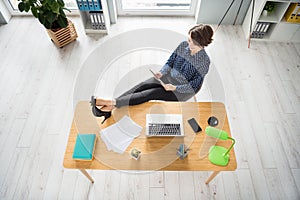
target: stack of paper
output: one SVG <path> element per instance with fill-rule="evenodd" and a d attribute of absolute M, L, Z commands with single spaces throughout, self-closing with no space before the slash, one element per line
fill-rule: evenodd
<path fill-rule="evenodd" d="M 115 152 L 122 154 L 127 148 L 131 143 L 135 137 L 139 136 L 140 133 L 142 129 L 142 127 L 135 123 L 130 117 L 126 116 L 124 116 L 121 120 L 114 124 L 100 131 L 100 135 L 102 139 L 106 145 L 109 151 L 113 150 Z"/>

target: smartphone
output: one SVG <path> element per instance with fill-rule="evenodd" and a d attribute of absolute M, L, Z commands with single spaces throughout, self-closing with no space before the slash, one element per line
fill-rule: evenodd
<path fill-rule="evenodd" d="M 188 120 L 188 122 L 192 128 L 195 133 L 197 133 L 203 130 L 201 128 L 200 126 L 194 118 L 192 118 Z"/>

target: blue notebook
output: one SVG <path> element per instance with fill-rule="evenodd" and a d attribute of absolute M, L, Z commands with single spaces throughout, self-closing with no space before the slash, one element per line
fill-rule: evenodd
<path fill-rule="evenodd" d="M 96 134 L 80 134 L 80 132 L 77 136 L 75 145 L 73 153 L 73 159 L 82 160 L 92 160 L 93 156 L 94 149 L 96 141 Z"/>

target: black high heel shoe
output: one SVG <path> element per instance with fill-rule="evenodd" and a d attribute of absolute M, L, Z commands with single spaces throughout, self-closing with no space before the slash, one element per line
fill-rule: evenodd
<path fill-rule="evenodd" d="M 95 96 L 91 96 L 91 98 L 90 102 L 91 106 L 95 106 L 96 104 L 96 100 Z"/>
<path fill-rule="evenodd" d="M 102 111 L 95 106 L 97 105 L 92 105 L 92 111 L 94 115 L 94 116 L 99 117 L 100 117 L 104 116 L 104 120 L 100 123 L 102 124 L 106 121 L 105 120 L 109 118 L 110 116 L 111 118 L 111 111 Z"/>

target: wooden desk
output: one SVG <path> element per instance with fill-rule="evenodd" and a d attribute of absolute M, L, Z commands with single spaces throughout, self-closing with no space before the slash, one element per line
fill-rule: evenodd
<path fill-rule="evenodd" d="M 230 151 L 230 160 L 228 165 L 224 167 L 214 165 L 209 162 L 207 154 L 210 146 L 215 144 L 216 140 L 210 137 L 205 135 L 205 129 L 207 125 L 207 119 L 211 116 L 216 116 L 219 120 L 219 124 L 217 128 L 224 130 L 231 135 L 227 117 L 225 107 L 222 103 L 214 102 L 150 102 L 135 106 L 125 107 L 114 110 L 111 117 L 103 125 L 100 123 L 103 118 L 96 118 L 92 116 L 90 103 L 83 101 L 77 104 L 66 150 L 63 164 L 65 168 L 78 169 L 92 182 L 94 182 L 85 169 L 102 170 L 107 170 L 111 169 L 118 170 L 160 170 L 164 171 L 168 170 L 173 171 L 213 171 L 212 175 L 205 181 L 208 183 L 221 171 L 234 171 L 237 167 L 236 159 L 234 149 Z M 99 135 L 100 130 L 113 124 L 121 119 L 125 115 L 127 115 L 143 128 L 139 137 L 135 138 L 131 144 L 123 154 L 107 151 L 106 146 Z M 156 114 L 182 114 L 183 118 L 185 137 L 153 137 L 149 138 L 145 137 L 145 116 L 147 113 Z M 93 161 L 76 161 L 72 159 L 72 156 L 77 133 L 97 133 L 97 141 Z M 183 160 L 179 159 L 176 154 L 176 150 L 181 142 L 191 149 L 187 157 Z M 186 121 L 193 117 L 196 119 L 204 131 L 196 135 Z M 129 152 L 134 146 L 142 151 L 140 160 L 130 159 Z M 228 148 L 231 144 L 230 140 L 225 141 L 219 140 L 216 144 Z"/>

